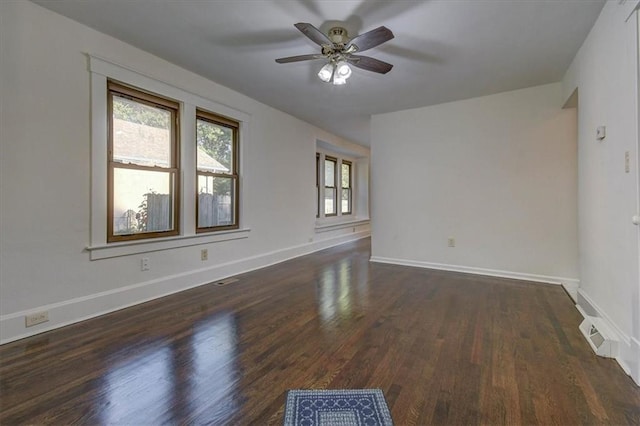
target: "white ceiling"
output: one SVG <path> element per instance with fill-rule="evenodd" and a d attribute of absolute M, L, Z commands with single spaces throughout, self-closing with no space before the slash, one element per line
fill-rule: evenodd
<path fill-rule="evenodd" d="M 605 0 L 425 0 L 421 1 L 323 0 L 278 1 L 267 0 L 33 0 L 38 4 L 131 44 L 251 97 L 360 144 L 369 145 L 369 115 L 464 99 L 543 84 L 560 81 L 604 5 Z M 316 75 L 323 64 L 322 60 L 277 65 L 274 58 L 319 52 L 319 48 L 292 26 L 298 22 L 309 22 L 325 32 L 337 22 L 342 23 L 351 37 L 383 25 L 394 31 L 395 39 L 362 54 L 395 64 L 391 72 L 383 76 L 356 68 L 345 86 L 334 86 L 320 81 Z"/>

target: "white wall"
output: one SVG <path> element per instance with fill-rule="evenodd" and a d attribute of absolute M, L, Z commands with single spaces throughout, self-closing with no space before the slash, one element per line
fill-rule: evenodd
<path fill-rule="evenodd" d="M 578 271 L 576 213 L 577 208 L 576 127 L 575 110 L 562 110 L 561 85 L 557 83 L 462 101 L 374 116 L 372 120 L 372 244 L 373 261 L 378 261 L 526 279 L 564 284 L 571 293 L 577 287 Z M 448 237 L 455 237 L 455 248 L 448 247 Z"/>
<path fill-rule="evenodd" d="M 368 224 L 359 224 L 357 228 L 336 229 L 315 239 L 315 148 L 317 138 L 344 147 L 352 144 L 297 119 L 103 34 L 97 32 L 29 2 L 0 2 L 0 228 L 0 340 L 4 342 L 259 267 L 352 239 L 368 235 Z M 246 238 L 216 243 L 198 244 L 180 248 L 144 253 L 150 259 L 151 271 L 140 272 L 140 254 L 92 261 L 85 248 L 90 244 L 91 173 L 90 78 L 86 53 L 99 56 L 166 83 L 243 112 L 251 117 L 247 140 L 241 148 L 242 198 L 241 227 L 251 229 Z M 28 329 L 24 328 L 24 314 L 48 309 L 50 322 Z M 209 260 L 204 262 L 199 259 L 201 248 L 207 248 Z"/>
<path fill-rule="evenodd" d="M 580 284 L 578 303 L 587 311 L 595 311 L 615 329 L 622 339 L 618 359 L 640 384 L 640 326 L 639 229 L 631 223 L 632 216 L 638 213 L 640 190 L 638 182 L 638 58 L 637 15 L 625 22 L 636 1 L 621 5 L 617 2 L 607 2 L 594 26 L 563 79 L 564 98 L 568 98 L 577 87 L 578 95 L 579 224 Z M 606 125 L 607 137 L 601 143 L 595 139 L 596 127 Z M 624 153 L 629 151 L 630 171 L 625 173 Z"/>

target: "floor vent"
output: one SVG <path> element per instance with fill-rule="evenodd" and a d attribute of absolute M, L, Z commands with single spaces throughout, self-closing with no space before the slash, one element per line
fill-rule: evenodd
<path fill-rule="evenodd" d="M 587 316 L 580 325 L 579 328 L 589 344 L 597 355 L 610 358 L 615 358 L 617 354 L 617 339 L 614 333 L 609 329 L 601 318 L 595 317 Z"/>
<path fill-rule="evenodd" d="M 215 285 L 220 286 L 225 286 L 232 283 L 239 281 L 237 278 L 228 278 L 217 282 L 215 282 Z"/>

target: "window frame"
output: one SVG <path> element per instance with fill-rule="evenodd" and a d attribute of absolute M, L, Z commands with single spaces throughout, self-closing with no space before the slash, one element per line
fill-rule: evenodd
<path fill-rule="evenodd" d="M 352 202 L 353 194 L 353 163 L 347 160 L 341 159 L 340 164 L 340 185 L 341 189 L 340 206 L 340 211 L 341 215 L 351 215 L 353 212 L 353 206 Z M 343 165 L 347 165 L 349 169 L 349 181 L 348 179 L 349 186 L 345 187 L 342 185 L 343 179 L 342 180 L 343 172 Z M 346 212 L 342 210 L 342 198 L 344 190 L 348 190 L 349 194 L 348 199 L 348 204 L 349 208 Z"/>
<path fill-rule="evenodd" d="M 316 193 L 316 218 L 320 218 L 320 207 L 323 203 L 321 202 L 320 189 L 320 153 L 316 153 L 316 177 L 315 181 Z"/>
<path fill-rule="evenodd" d="M 326 217 L 333 217 L 338 216 L 339 209 L 338 204 L 338 187 L 336 184 L 338 173 L 338 164 L 339 166 L 338 158 L 327 155 L 326 154 L 324 158 L 323 169 L 323 186 L 324 190 L 321 198 L 322 200 L 324 215 Z M 334 163 L 334 175 L 333 180 L 334 186 L 327 186 L 326 165 L 327 161 Z M 327 189 L 332 189 L 333 191 L 334 208 L 333 212 L 329 213 L 326 212 L 326 193 Z"/>
<path fill-rule="evenodd" d="M 163 96 L 152 93 L 123 83 L 112 79 L 107 79 L 107 199 L 107 232 L 106 239 L 107 243 L 141 240 L 175 236 L 180 234 L 180 215 L 181 187 L 180 176 L 181 172 L 180 161 L 180 103 Z M 133 163 L 121 163 L 113 160 L 114 143 L 113 122 L 114 118 L 113 111 L 113 100 L 114 96 L 122 97 L 138 103 L 167 111 L 171 113 L 170 167 L 166 167 L 141 165 Z M 114 234 L 115 176 L 115 169 L 124 169 L 157 172 L 169 174 L 171 193 L 171 215 L 172 229 L 164 231 L 157 231 L 126 234 Z"/>
<path fill-rule="evenodd" d="M 316 201 L 317 205 L 316 214 L 316 224 L 323 224 L 332 222 L 351 221 L 359 218 L 358 214 L 357 195 L 359 190 L 357 175 L 359 170 L 358 165 L 362 164 L 358 157 L 348 156 L 336 150 L 331 150 L 324 147 L 316 147 Z M 334 173 L 335 173 L 334 180 L 336 199 L 336 214 L 325 214 L 325 196 L 326 188 L 332 189 L 332 187 L 325 187 L 326 178 L 325 173 L 326 173 L 325 160 L 335 162 Z M 349 210 L 342 211 L 342 168 L 343 164 L 349 165 L 349 188 L 350 192 L 349 197 Z"/>
<path fill-rule="evenodd" d="M 196 108 L 195 117 L 195 131 L 194 136 L 196 160 L 195 167 L 195 177 L 196 181 L 195 192 L 195 233 L 207 233 L 225 230 L 230 230 L 239 229 L 240 214 L 239 213 L 240 201 L 239 168 L 240 164 L 239 157 L 240 122 L 220 115 L 201 108 Z M 198 170 L 197 159 L 197 123 L 199 119 L 213 124 L 231 129 L 233 134 L 232 141 L 232 173 L 227 173 L 202 172 Z M 198 181 L 198 176 L 204 176 L 228 178 L 232 178 L 233 182 L 232 188 L 233 224 L 229 225 L 221 225 L 205 227 L 200 227 L 198 223 L 199 214 Z"/>

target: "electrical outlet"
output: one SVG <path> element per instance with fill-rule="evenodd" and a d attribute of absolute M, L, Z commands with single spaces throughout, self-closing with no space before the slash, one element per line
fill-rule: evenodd
<path fill-rule="evenodd" d="M 147 257 L 141 259 L 141 271 L 149 271 L 150 269 L 150 263 L 149 258 L 145 258 Z"/>
<path fill-rule="evenodd" d="M 31 314 L 25 316 L 25 327 L 29 327 L 49 321 L 49 318 L 48 311 L 41 311 L 43 312 L 39 312 Z"/>
<path fill-rule="evenodd" d="M 205 261 L 208 260 L 208 249 L 202 249 L 201 252 L 201 261 Z"/>
<path fill-rule="evenodd" d="M 455 247 L 455 238 L 451 237 L 449 237 L 448 240 L 448 247 Z"/>

